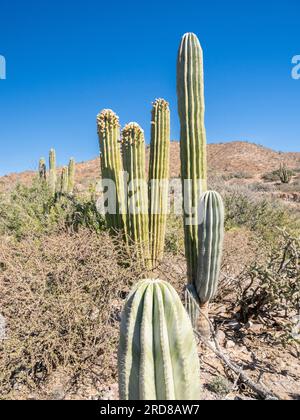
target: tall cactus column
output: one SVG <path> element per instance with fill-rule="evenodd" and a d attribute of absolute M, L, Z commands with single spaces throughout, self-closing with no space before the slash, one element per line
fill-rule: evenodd
<path fill-rule="evenodd" d="M 122 139 L 123 161 L 124 170 L 128 173 L 128 233 L 133 243 L 137 245 L 140 259 L 148 268 L 150 264 L 149 247 L 149 228 L 148 205 L 148 197 L 146 177 L 145 154 L 145 145 L 144 132 L 137 123 L 128 123 L 122 131 Z"/>
<path fill-rule="evenodd" d="M 115 214 L 106 214 L 107 223 L 110 228 L 115 230 L 126 229 L 126 209 L 122 162 L 120 138 L 120 125 L 118 116 L 111 110 L 103 110 L 97 117 L 98 132 L 101 154 L 100 162 L 101 162 L 102 179 L 108 179 L 114 182 L 116 190 L 116 197 L 111 197 L 111 199 L 116 198 L 116 203 Z"/>
<path fill-rule="evenodd" d="M 39 174 L 39 179 L 42 181 L 46 181 L 46 163 L 44 158 L 41 158 L 39 161 L 39 170 L 38 168 Z"/>
<path fill-rule="evenodd" d="M 55 195 L 56 191 L 57 174 L 56 171 L 56 153 L 54 149 L 51 149 L 49 153 L 49 188 L 52 194 Z"/>
<path fill-rule="evenodd" d="M 162 258 L 164 250 L 165 236 L 168 206 L 169 161 L 170 147 L 170 115 L 169 104 L 163 99 L 158 99 L 154 102 L 152 110 L 151 133 L 150 155 L 149 174 L 149 219 L 150 241 L 150 251 L 151 259 L 154 264 Z"/>
<path fill-rule="evenodd" d="M 196 344 L 190 320 L 174 288 L 166 282 L 159 280 L 143 280 L 135 286 L 128 298 L 123 311 L 120 332 L 120 338 L 118 358 L 120 399 L 125 400 L 200 400 L 200 370 Z"/>
<path fill-rule="evenodd" d="M 180 133 L 181 171 L 183 188 L 184 206 L 185 245 L 188 271 L 188 279 L 191 284 L 197 275 L 198 253 L 198 205 L 201 194 L 207 189 L 207 167 L 206 144 L 206 134 L 204 122 L 205 107 L 204 98 L 203 52 L 197 37 L 191 33 L 187 33 L 182 38 L 178 54 L 177 69 L 177 85 L 178 107 L 181 128 Z"/>
<path fill-rule="evenodd" d="M 65 165 L 62 169 L 61 175 L 60 186 L 60 193 L 64 195 L 68 193 L 68 187 L 69 183 L 68 174 L 68 167 L 66 166 Z"/>
<path fill-rule="evenodd" d="M 74 158 L 71 158 L 69 162 L 68 169 L 68 193 L 71 194 L 73 193 L 75 184 L 75 162 Z"/>
<path fill-rule="evenodd" d="M 188 286 L 187 291 L 187 308 L 193 323 L 194 327 L 198 328 L 201 335 L 205 337 L 209 337 L 211 332 L 208 318 L 209 314 L 209 302 L 213 299 L 217 292 L 221 266 L 223 248 L 224 234 L 224 205 L 220 194 L 214 191 L 208 191 L 201 196 L 200 204 L 201 220 L 199 220 L 199 245 L 198 268 L 197 275 L 193 283 Z"/>

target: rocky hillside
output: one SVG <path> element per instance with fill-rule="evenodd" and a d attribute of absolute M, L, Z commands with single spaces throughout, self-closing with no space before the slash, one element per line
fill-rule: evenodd
<path fill-rule="evenodd" d="M 241 176 L 254 178 L 258 180 L 264 174 L 277 169 L 282 161 L 291 169 L 300 169 L 300 152 L 290 153 L 277 152 L 273 150 L 252 143 L 236 141 L 238 142 L 211 144 L 208 147 L 208 158 L 210 170 L 220 174 Z M 76 179 L 79 189 L 84 189 L 94 182 L 99 178 L 99 162 L 97 158 L 92 160 L 77 164 L 77 172 Z M 0 191 L 6 191 L 10 189 L 19 182 L 29 185 L 35 173 L 28 171 L 26 172 L 10 174 L 0 178 Z M 177 177 L 180 173 L 180 151 L 178 142 L 171 142 L 170 165 L 171 177 Z M 149 154 L 149 149 L 147 149 L 147 158 Z"/>

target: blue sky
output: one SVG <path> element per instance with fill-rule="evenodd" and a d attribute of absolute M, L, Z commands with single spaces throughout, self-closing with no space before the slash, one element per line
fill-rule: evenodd
<path fill-rule="evenodd" d="M 124 1 L 78 0 L 74 2 L 60 0 L 44 1 L 30 0 L 24 1 L 0 0 L 0 55 L 5 56 L 7 64 L 7 80 L 0 80 L 0 174 L 35 168 L 40 155 L 47 157 L 48 149 L 56 147 L 59 163 L 64 164 L 71 155 L 80 161 L 95 157 L 99 153 L 95 123 L 96 115 L 102 108 L 112 108 L 120 117 L 122 125 L 130 121 L 137 121 L 144 129 L 149 141 L 151 101 L 160 96 L 170 101 L 172 116 L 172 139 L 178 139 L 179 128 L 176 101 L 176 55 L 181 36 L 186 32 L 195 32 L 198 36 L 205 53 L 206 119 L 208 142 L 246 140 L 284 151 L 299 151 L 300 123 L 299 113 L 300 97 L 300 80 L 291 79 L 292 57 L 300 54 L 300 35 L 299 28 L 300 0 L 268 1 L 199 0 L 171 1 Z"/>

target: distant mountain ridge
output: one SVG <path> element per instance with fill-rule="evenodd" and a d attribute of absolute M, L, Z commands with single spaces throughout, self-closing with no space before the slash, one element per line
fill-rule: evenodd
<path fill-rule="evenodd" d="M 208 162 L 210 171 L 214 171 L 219 174 L 236 174 L 241 173 L 259 179 L 263 174 L 278 169 L 281 163 L 285 163 L 291 169 L 300 169 L 300 152 L 288 152 L 290 153 L 277 152 L 271 149 L 251 143 L 242 141 L 233 141 L 235 142 L 208 144 Z M 90 184 L 99 179 L 100 175 L 99 158 L 76 164 L 76 182 L 80 190 L 84 189 Z M 25 171 L 27 172 L 15 173 L 0 177 L 0 191 L 6 191 L 11 189 L 18 183 L 29 185 L 36 173 L 32 171 Z M 173 141 L 171 144 L 170 159 L 170 171 L 171 177 L 178 177 L 180 173 L 180 148 L 178 142 Z M 149 146 L 147 149 L 147 161 L 149 156 Z"/>

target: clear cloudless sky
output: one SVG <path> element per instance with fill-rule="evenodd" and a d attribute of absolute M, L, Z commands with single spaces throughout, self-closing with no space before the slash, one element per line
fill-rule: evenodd
<path fill-rule="evenodd" d="M 0 80 L 0 175 L 13 171 L 34 169 L 40 156 L 47 156 L 51 146 L 57 150 L 59 164 L 65 164 L 71 155 L 80 161 L 95 157 L 98 152 L 95 118 L 102 108 L 112 108 L 120 117 L 121 125 L 134 120 L 143 127 L 149 142 L 151 101 L 162 96 L 170 102 L 172 114 L 172 139 L 179 139 L 179 128 L 176 99 L 176 57 L 181 36 L 186 32 L 196 32 L 204 49 L 206 101 L 206 123 L 209 142 L 247 140 L 282 151 L 299 151 L 300 107 L 300 80 L 293 80 L 291 76 L 293 55 L 300 55 L 300 0 L 180 0 L 125 1 L 79 0 L 74 1 L 56 0 L 0 0 L 0 55 L 5 56 L 7 64 L 7 80 Z"/>

